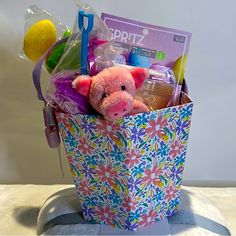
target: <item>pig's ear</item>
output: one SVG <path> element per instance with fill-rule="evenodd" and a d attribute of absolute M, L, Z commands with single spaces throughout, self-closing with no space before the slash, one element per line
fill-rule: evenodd
<path fill-rule="evenodd" d="M 89 76 L 78 76 L 72 83 L 73 88 L 77 90 L 77 92 L 84 96 L 88 96 L 90 87 L 91 86 L 92 78 Z"/>
<path fill-rule="evenodd" d="M 136 68 L 132 70 L 131 73 L 134 79 L 135 83 L 136 90 L 137 89 L 139 89 L 143 84 L 146 78 L 150 77 L 149 76 L 148 70 L 143 68 Z"/>

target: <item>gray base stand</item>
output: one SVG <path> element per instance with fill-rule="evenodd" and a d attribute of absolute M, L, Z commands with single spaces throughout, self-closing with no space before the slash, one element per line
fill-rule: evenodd
<path fill-rule="evenodd" d="M 145 227 L 134 232 L 105 225 L 95 224 L 90 224 L 84 220 L 81 211 L 80 205 L 75 192 L 75 188 L 70 188 L 58 192 L 49 197 L 40 211 L 38 218 L 38 234 L 45 235 L 177 235 L 175 234 L 188 236 L 189 235 L 230 235 L 229 231 L 226 226 L 224 219 L 218 209 L 208 200 L 203 196 L 196 193 L 190 193 L 184 190 L 182 191 L 180 207 L 178 213 L 167 219 L 155 223 L 147 227 Z"/>

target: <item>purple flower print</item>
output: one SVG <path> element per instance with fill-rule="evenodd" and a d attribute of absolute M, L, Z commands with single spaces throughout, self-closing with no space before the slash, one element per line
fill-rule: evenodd
<path fill-rule="evenodd" d="M 143 140 L 142 141 L 142 136 L 145 135 L 145 130 L 144 128 L 138 129 L 136 127 L 132 127 L 134 128 L 130 131 L 132 132 L 131 139 L 135 144 L 137 141 L 142 142 Z"/>
<path fill-rule="evenodd" d="M 128 188 L 130 191 L 134 191 L 139 189 L 139 185 L 142 183 L 142 179 L 140 178 L 135 179 L 131 177 L 130 178 L 128 182 Z"/>
<path fill-rule="evenodd" d="M 173 166 L 171 170 L 171 172 L 170 176 L 173 181 L 180 178 L 180 176 L 182 173 L 184 168 L 183 167 L 183 166 L 178 167 L 180 168 L 175 168 L 175 166 Z"/>
<path fill-rule="evenodd" d="M 92 178 L 95 173 L 94 169 L 89 168 L 87 165 L 83 165 L 83 167 L 82 171 L 86 178 Z"/>
<path fill-rule="evenodd" d="M 83 204 L 82 207 L 83 211 L 82 209 L 83 213 L 83 214 L 85 217 L 89 217 L 87 218 L 93 219 L 93 217 L 94 213 L 95 213 L 93 208 L 91 208 L 87 207 L 87 204 Z"/>
<path fill-rule="evenodd" d="M 82 119 L 82 124 L 81 126 L 86 133 L 88 133 L 88 132 L 92 135 L 94 135 L 93 131 L 96 127 L 95 123 L 94 122 L 90 122 L 85 118 Z"/>
<path fill-rule="evenodd" d="M 133 223 L 133 222 L 128 221 L 130 220 L 126 220 L 125 223 L 125 229 L 131 230 L 132 231 L 136 229 L 139 225 L 138 222 Z"/>
<path fill-rule="evenodd" d="M 181 133 L 185 133 L 186 131 L 185 130 L 189 127 L 190 123 L 191 122 L 184 120 L 186 121 L 181 122 L 183 121 L 180 119 L 176 122 L 177 128 L 176 126 L 176 130 L 175 130 L 178 135 Z"/>
<path fill-rule="evenodd" d="M 173 210 L 168 209 L 166 213 L 166 217 L 167 215 L 168 217 L 173 215 L 173 214 L 177 212 L 177 209 L 171 209 Z"/>

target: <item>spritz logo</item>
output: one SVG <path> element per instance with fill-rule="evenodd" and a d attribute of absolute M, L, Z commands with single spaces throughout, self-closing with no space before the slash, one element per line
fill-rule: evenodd
<path fill-rule="evenodd" d="M 133 45 L 144 46 L 143 42 L 145 38 L 149 33 L 148 29 L 143 29 L 142 34 L 138 34 L 125 31 L 120 31 L 122 30 L 110 28 L 111 32 L 112 32 L 113 38 L 115 41 L 119 41 L 123 43 L 129 43 Z"/>

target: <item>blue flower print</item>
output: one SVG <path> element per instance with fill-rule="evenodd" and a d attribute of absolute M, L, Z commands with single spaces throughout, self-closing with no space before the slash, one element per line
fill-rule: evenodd
<path fill-rule="evenodd" d="M 120 196 L 118 195 L 117 194 L 114 190 L 113 188 L 111 191 L 111 194 L 109 194 L 108 199 L 112 201 L 114 205 L 115 204 L 120 205 L 122 201 Z"/>
<path fill-rule="evenodd" d="M 110 154 L 111 157 L 115 158 L 116 161 L 123 161 L 125 158 L 125 154 L 119 149 L 118 149 L 117 145 Z"/>
<path fill-rule="evenodd" d="M 176 157 L 174 161 L 175 165 L 178 166 L 183 164 L 185 160 L 185 157 L 186 153 L 185 153 L 181 154 L 181 155 Z"/>
<path fill-rule="evenodd" d="M 183 118 L 187 117 L 191 116 L 192 112 L 192 106 L 186 106 L 188 107 L 183 107 L 180 113 L 182 119 L 185 119 Z"/>
<path fill-rule="evenodd" d="M 65 140 L 64 140 L 67 145 L 71 148 L 72 146 L 72 148 L 76 148 L 78 144 L 78 142 L 73 136 L 70 132 L 71 131 L 67 131 L 67 134 Z"/>
<path fill-rule="evenodd" d="M 161 141 L 160 144 L 160 146 L 157 153 L 159 155 L 162 157 L 164 157 L 168 155 L 169 149 L 167 143 L 166 145 L 164 141 Z"/>
<path fill-rule="evenodd" d="M 148 121 L 146 113 L 141 113 L 143 114 L 138 115 L 136 119 L 137 126 L 142 126 L 148 123 Z"/>

